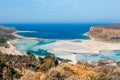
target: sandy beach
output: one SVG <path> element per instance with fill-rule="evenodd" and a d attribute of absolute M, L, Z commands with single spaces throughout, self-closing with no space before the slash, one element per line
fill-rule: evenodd
<path fill-rule="evenodd" d="M 13 44 L 15 40 L 16 42 L 18 38 L 19 39 L 24 40 L 39 40 L 41 39 L 28 37 L 21 36 L 16 33 L 21 32 L 36 32 L 34 31 L 17 31 L 12 34 L 17 38 L 17 39 L 13 40 L 11 40 L 7 41 L 7 43 L 9 46 L 9 48 L 7 48 L 0 46 L 0 50 L 2 53 L 16 55 L 22 55 L 22 53 L 18 50 L 17 49 L 15 45 Z"/>
<path fill-rule="evenodd" d="M 100 50 L 119 50 L 120 48 L 120 43 L 108 43 L 96 41 L 92 39 L 88 40 L 81 40 L 81 42 L 75 42 L 71 40 L 64 40 L 66 41 L 62 40 L 58 41 L 48 46 L 51 46 L 53 49 L 53 51 L 58 52 L 66 52 L 81 53 L 99 53 Z"/>
<path fill-rule="evenodd" d="M 38 48 L 41 48 L 50 51 L 48 50 L 52 50 L 52 53 L 58 54 L 56 53 L 61 53 L 63 54 L 62 55 L 58 55 L 56 56 L 64 59 L 67 59 L 72 61 L 72 63 L 76 63 L 77 62 L 75 58 L 76 58 L 76 54 L 72 54 L 73 53 L 84 53 L 95 54 L 99 54 L 99 51 L 104 50 L 120 50 L 120 43 L 106 43 L 98 41 L 92 40 L 94 39 L 91 39 L 87 40 L 82 40 L 77 42 L 76 40 L 59 40 L 53 43 L 43 45 Z M 70 53 L 70 54 L 66 54 L 64 55 L 63 53 Z"/>
<path fill-rule="evenodd" d="M 14 47 L 16 46 L 11 43 L 15 40 L 10 40 L 12 41 L 7 41 L 7 43 L 9 46 L 9 48 L 7 48 L 0 46 L 0 51 L 5 54 L 20 55 L 22 55 L 22 53 L 18 50 L 16 49 L 18 48 Z"/>
<path fill-rule="evenodd" d="M 120 48 L 120 43 L 109 43 L 97 41 L 93 40 L 95 39 L 92 39 L 88 40 L 82 40 L 82 43 L 80 45 L 88 49 L 86 50 L 91 53 L 99 53 L 100 50 L 119 50 Z"/>

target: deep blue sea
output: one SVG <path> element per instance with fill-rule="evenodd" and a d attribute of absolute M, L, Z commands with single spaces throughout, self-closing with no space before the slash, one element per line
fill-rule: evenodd
<path fill-rule="evenodd" d="M 108 25 L 111 23 L 97 23 L 99 24 L 95 23 L 26 23 L 16 24 L 18 23 L 14 24 L 16 23 L 12 24 L 13 23 L 9 24 L 8 23 L 6 24 L 0 24 L 2 25 L 10 27 L 14 27 L 18 30 L 23 31 L 37 31 L 35 32 L 21 32 L 17 34 L 27 37 L 35 37 L 39 38 L 52 39 L 88 39 L 88 37 L 82 35 L 87 32 L 88 32 L 91 26 L 95 26 L 100 25 L 98 26 L 103 25 Z"/>
<path fill-rule="evenodd" d="M 84 49 L 84 47 L 77 45 L 77 44 L 81 43 L 81 39 L 89 39 L 89 37 L 82 35 L 89 31 L 91 26 L 99 26 L 112 25 L 109 23 L 98 23 L 100 24 L 92 23 L 59 23 L 33 23 L 35 24 L 29 23 L 19 24 L 15 23 L 17 24 L 0 24 L 1 25 L 9 27 L 15 27 L 17 30 L 22 31 L 32 31 L 30 32 L 19 32 L 18 34 L 22 36 L 29 37 L 42 38 L 42 40 L 19 40 L 15 42 L 14 43 L 19 51 L 20 51 L 24 54 L 28 51 L 30 51 L 36 55 L 37 56 L 45 56 L 47 52 L 51 53 L 58 57 L 59 56 L 71 56 L 71 54 L 73 54 L 75 49 L 79 50 L 80 49 Z M 108 59 L 117 60 L 115 61 L 120 61 L 120 50 L 102 50 L 104 51 L 100 51 L 99 55 L 91 55 L 87 53 L 81 54 L 76 54 L 75 60 L 76 59 L 78 61 L 89 61 L 89 62 L 101 60 Z M 58 42 L 61 40 L 63 41 L 68 40 L 74 40 L 71 42 L 73 43 L 66 42 Z M 73 50 L 73 52 L 66 51 L 64 51 L 68 49 L 69 50 Z M 74 43 L 75 41 L 75 44 L 72 44 Z M 94 43 L 93 45 L 95 45 Z M 63 48 L 63 52 L 62 50 Z"/>

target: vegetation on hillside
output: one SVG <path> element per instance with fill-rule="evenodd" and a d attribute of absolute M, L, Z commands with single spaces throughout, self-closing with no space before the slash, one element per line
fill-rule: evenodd
<path fill-rule="evenodd" d="M 50 68 L 55 67 L 58 65 L 58 62 L 56 57 L 52 55 L 53 56 L 49 55 L 46 55 L 44 58 L 40 57 L 35 57 L 32 53 L 28 52 L 27 55 L 12 55 L 4 54 L 0 53 L 0 62 L 1 60 L 0 66 L 0 70 L 2 71 L 0 71 L 2 76 L 4 76 L 3 71 L 4 73 L 4 67 L 6 67 L 8 71 L 10 71 L 10 75 L 9 74 L 8 72 L 8 75 L 5 76 L 7 77 L 2 78 L 4 77 L 0 77 L 2 80 L 4 80 L 4 78 L 6 78 L 5 80 L 9 79 L 8 80 L 13 80 L 14 77 L 15 79 L 17 75 L 17 78 L 21 77 L 19 75 L 17 72 L 18 71 L 19 73 L 23 73 L 20 71 L 29 70 L 35 72 L 43 72 L 43 73 L 47 72 Z M 9 75 L 10 77 L 11 75 L 11 77 L 8 79 Z M 20 75 L 24 75 L 25 74 L 20 74 Z"/>
<path fill-rule="evenodd" d="M 71 64 L 64 61 L 63 61 L 59 63 L 58 62 L 57 58 L 53 55 L 48 55 L 42 58 L 43 57 L 35 57 L 31 52 L 27 52 L 27 55 L 9 55 L 0 53 L 0 80 L 120 80 L 120 62 L 115 62 L 111 60 L 106 60 L 95 62 L 89 63 L 85 61 L 80 62 L 80 61 L 75 64 Z"/>

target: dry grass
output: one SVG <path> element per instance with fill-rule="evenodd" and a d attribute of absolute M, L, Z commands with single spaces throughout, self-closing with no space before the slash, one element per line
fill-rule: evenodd
<path fill-rule="evenodd" d="M 29 70 L 24 70 L 24 72 L 23 70 L 21 74 L 23 74 L 23 76 L 18 80 L 40 80 L 40 79 L 44 74 L 41 72 L 36 72 Z"/>
<path fill-rule="evenodd" d="M 23 76 L 19 79 L 22 80 L 109 80 L 109 76 L 106 74 L 102 72 L 97 72 L 95 71 L 91 68 L 86 68 L 82 66 L 75 64 L 66 63 L 62 63 L 60 64 L 56 67 L 51 68 L 48 72 L 44 73 L 40 72 L 35 72 L 30 70 L 26 70 L 22 72 Z"/>
<path fill-rule="evenodd" d="M 43 79 L 40 80 L 92 80 L 94 76 L 95 78 L 97 76 L 97 73 L 93 70 L 90 68 L 84 68 L 78 65 L 75 65 L 67 63 L 61 63 L 60 65 L 55 68 L 50 69 L 49 72 L 47 72 L 43 78 Z M 95 80 L 97 79 L 93 79 Z"/>

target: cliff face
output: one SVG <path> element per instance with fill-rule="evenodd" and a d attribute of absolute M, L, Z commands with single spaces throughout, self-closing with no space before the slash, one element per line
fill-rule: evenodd
<path fill-rule="evenodd" d="M 112 25 L 110 26 L 99 26 L 91 27 L 90 31 L 86 34 L 89 36 L 90 36 L 90 37 L 95 39 L 96 40 L 109 41 L 120 42 L 120 25 Z"/>

